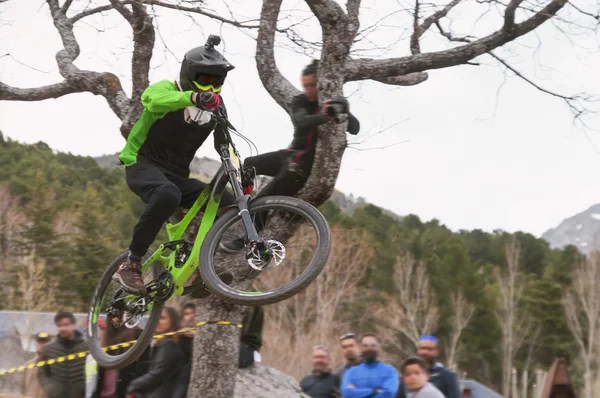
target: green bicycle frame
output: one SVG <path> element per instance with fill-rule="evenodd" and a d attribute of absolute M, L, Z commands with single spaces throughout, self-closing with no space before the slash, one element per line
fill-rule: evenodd
<path fill-rule="evenodd" d="M 200 251 L 206 235 L 214 223 L 225 186 L 230 183 L 233 189 L 233 194 L 236 199 L 238 209 L 248 209 L 249 195 L 245 195 L 242 191 L 240 172 L 240 160 L 238 152 L 229 139 L 229 145 L 222 145 L 220 151 L 222 166 L 209 184 L 202 191 L 192 206 L 182 220 L 174 224 L 169 221 L 166 226 L 169 242 L 161 244 L 157 250 L 142 264 L 142 272 L 146 271 L 150 265 L 157 261 L 162 262 L 163 266 L 171 275 L 175 284 L 175 294 L 182 295 L 184 290 L 184 285 L 199 266 Z M 178 250 L 182 247 L 180 243 L 169 253 L 165 254 L 170 249 L 166 246 L 171 242 L 185 239 L 184 235 L 193 219 L 203 207 L 205 207 L 201 222 L 190 255 L 180 267 L 174 266 Z M 258 239 L 257 233 L 247 211 L 243 213 L 242 219 L 250 238 Z"/>
<path fill-rule="evenodd" d="M 222 166 L 213 179 L 202 192 L 184 217 L 180 222 L 176 223 L 167 222 L 166 227 L 169 242 L 160 245 L 158 249 L 142 264 L 142 272 L 146 271 L 149 266 L 155 262 L 160 261 L 165 269 L 171 273 L 175 286 L 174 293 L 181 296 L 184 292 L 184 285 L 199 266 L 199 257 L 202 244 L 208 232 L 216 219 L 220 201 L 227 182 L 232 186 L 237 208 L 238 208 L 249 239 L 259 241 L 258 234 L 248 212 L 248 207 L 250 196 L 243 193 L 241 185 L 240 166 L 240 157 L 229 137 L 229 144 L 221 146 L 220 151 Z M 184 263 L 180 267 L 176 267 L 176 260 L 177 252 L 181 248 L 180 243 L 167 254 L 169 243 L 183 239 L 185 233 L 193 219 L 203 207 L 205 208 L 201 223 L 190 254 Z"/>
<path fill-rule="evenodd" d="M 224 133 L 227 144 L 220 145 L 219 152 L 222 166 L 212 180 L 201 193 L 182 220 L 176 223 L 167 222 L 166 227 L 169 242 L 160 245 L 158 249 L 142 264 L 142 272 L 146 271 L 151 264 L 159 261 L 171 275 L 175 284 L 174 293 L 181 296 L 184 292 L 184 285 L 199 266 L 199 257 L 202 244 L 216 218 L 221 198 L 228 182 L 232 188 L 236 203 L 231 207 L 237 207 L 249 241 L 259 242 L 260 238 L 250 216 L 248 209 L 250 195 L 243 193 L 241 181 L 241 162 L 240 157 L 232 141 L 229 133 L 230 129 L 236 131 L 227 118 L 225 112 L 219 111 L 216 115 L 218 123 L 227 126 Z M 176 267 L 176 257 L 181 247 L 181 242 L 173 247 L 175 241 L 183 241 L 184 235 L 191 222 L 203 207 L 204 213 L 189 256 L 181 266 Z"/>
<path fill-rule="evenodd" d="M 181 295 L 184 290 L 184 285 L 197 268 L 199 264 L 199 257 L 201 246 L 209 230 L 212 226 L 216 217 L 222 192 L 212 196 L 212 184 L 209 184 L 202 192 L 184 217 L 180 222 L 174 224 L 167 221 L 166 230 L 170 242 L 183 239 L 184 235 L 192 220 L 198 213 L 202 207 L 206 206 L 198 232 L 192 248 L 190 256 L 186 260 L 184 264 L 179 268 L 175 266 L 176 254 L 181 245 L 177 245 L 176 249 L 165 255 L 168 250 L 165 244 L 161 244 L 157 250 L 146 260 L 142 266 L 142 273 L 154 262 L 159 261 L 163 263 L 163 267 L 171 273 L 175 286 L 175 293 Z"/>

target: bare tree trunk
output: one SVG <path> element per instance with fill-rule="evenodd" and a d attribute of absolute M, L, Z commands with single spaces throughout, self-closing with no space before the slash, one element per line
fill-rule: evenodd
<path fill-rule="evenodd" d="M 452 329 L 450 337 L 450 343 L 447 352 L 447 362 L 450 367 L 457 367 L 457 363 L 459 359 L 460 349 L 459 343 L 462 333 L 469 323 L 475 311 L 475 306 L 467 301 L 462 291 L 460 290 L 451 295 L 451 302 L 452 316 L 451 321 Z"/>
<path fill-rule="evenodd" d="M 528 398 L 528 370 L 527 368 L 523 370 L 522 375 L 522 379 L 521 384 L 522 382 L 522 387 L 521 398 Z"/>
<path fill-rule="evenodd" d="M 502 333 L 502 341 L 501 345 L 502 357 L 502 394 L 508 398 L 512 393 L 513 377 L 516 377 L 513 368 L 513 360 L 516 353 L 522 345 L 524 340 L 527 335 L 529 330 L 527 317 L 523 314 L 519 314 L 517 310 L 522 299 L 523 291 L 525 284 L 519 269 L 520 247 L 514 235 L 511 242 L 505 249 L 507 265 L 506 269 L 503 273 L 498 269 L 495 270 L 495 277 L 498 290 L 497 301 L 497 307 L 495 314 L 500 326 Z"/>
<path fill-rule="evenodd" d="M 394 269 L 394 281 L 396 292 L 385 301 L 389 304 L 384 308 L 380 309 L 376 314 L 381 321 L 380 333 L 385 340 L 406 355 L 413 355 L 422 334 L 427 334 L 433 331 L 437 326 L 439 315 L 433 288 L 430 284 L 425 263 L 421 261 L 416 262 L 410 253 L 398 257 Z M 399 344 L 398 333 L 412 343 L 412 347 L 404 347 Z"/>
<path fill-rule="evenodd" d="M 571 287 L 565 295 L 563 302 L 568 326 L 572 333 L 579 348 L 579 355 L 584 365 L 584 398 L 592 398 L 593 373 L 592 362 L 596 360 L 598 348 L 598 337 L 600 333 L 600 288 L 600 256 L 599 252 L 592 252 L 587 259 L 576 265 Z"/>
<path fill-rule="evenodd" d="M 242 322 L 244 307 L 229 305 L 212 296 L 201 301 L 197 309 L 197 320 L 220 320 L 233 322 L 236 324 L 227 326 L 215 325 L 206 325 L 197 329 L 194 341 L 194 355 L 187 397 L 203 397 L 209 395 L 213 397 L 232 397 L 235 385 L 232 381 L 236 379 L 239 352 L 240 330 L 236 325 Z"/>
<path fill-rule="evenodd" d="M 585 398 L 592 398 L 592 387 L 591 366 L 588 364 L 586 364 L 584 375 L 584 390 Z"/>
<path fill-rule="evenodd" d="M 19 201 L 17 197 L 12 195 L 7 187 L 0 185 L 0 277 L 3 279 L 8 279 L 5 275 L 10 271 L 11 265 L 15 263 L 17 258 L 17 250 L 19 246 L 19 239 L 22 229 L 21 225 L 25 222 L 25 217 L 19 209 Z M 6 293 L 7 286 L 0 287 L 0 293 Z"/>
<path fill-rule="evenodd" d="M 540 398 L 541 393 L 543 386 L 543 371 L 539 369 L 537 369 L 535 373 L 536 373 L 535 383 L 534 396 L 533 398 Z"/>
<path fill-rule="evenodd" d="M 511 374 L 511 393 L 509 398 L 519 398 L 518 389 L 518 383 L 517 370 L 513 367 Z"/>

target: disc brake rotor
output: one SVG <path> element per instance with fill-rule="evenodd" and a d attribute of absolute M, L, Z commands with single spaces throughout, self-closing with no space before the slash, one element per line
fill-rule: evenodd
<path fill-rule="evenodd" d="M 286 248 L 281 242 L 274 240 L 267 240 L 265 243 L 269 254 L 261 253 L 256 247 L 251 250 L 248 260 L 248 264 L 254 269 L 260 271 L 264 271 L 272 269 L 280 265 L 286 257 Z"/>
<path fill-rule="evenodd" d="M 131 329 L 136 327 L 140 322 L 146 309 L 147 301 L 145 297 L 141 297 L 131 301 L 126 305 L 130 308 L 132 308 L 131 315 L 124 323 L 127 328 Z"/>
<path fill-rule="evenodd" d="M 136 327 L 140 322 L 143 316 L 142 314 L 139 314 L 132 316 L 130 319 L 125 322 L 125 326 L 130 329 L 132 329 Z"/>

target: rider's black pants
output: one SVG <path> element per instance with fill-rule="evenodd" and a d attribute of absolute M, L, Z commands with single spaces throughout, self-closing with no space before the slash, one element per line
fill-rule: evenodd
<path fill-rule="evenodd" d="M 278 150 L 280 151 L 271 152 L 248 158 L 244 161 L 244 167 L 254 167 L 257 175 L 262 175 L 274 177 L 259 193 L 256 197 L 277 195 L 286 196 L 293 196 L 303 187 L 310 174 L 314 160 L 314 151 L 310 152 L 289 150 Z M 255 225 L 259 233 L 266 226 L 267 220 L 267 213 L 263 212 L 254 219 Z"/>
<path fill-rule="evenodd" d="M 271 152 L 248 158 L 244 161 L 244 167 L 254 167 L 256 171 L 256 175 L 262 175 L 274 177 L 261 191 L 260 195 L 274 195 L 291 196 L 296 194 L 304 185 L 310 174 L 314 158 L 314 151 L 306 153 L 302 151 L 278 150 L 280 151 Z"/>
<path fill-rule="evenodd" d="M 126 182 L 131 191 L 138 195 L 146 205 L 133 232 L 133 237 L 129 248 L 132 254 L 140 258 L 144 255 L 157 236 L 162 226 L 178 207 L 190 208 L 207 184 L 191 178 L 167 174 L 154 164 L 139 162 L 131 166 L 126 167 Z M 225 190 L 221 199 L 221 206 L 228 206 L 235 203 L 233 195 Z"/>

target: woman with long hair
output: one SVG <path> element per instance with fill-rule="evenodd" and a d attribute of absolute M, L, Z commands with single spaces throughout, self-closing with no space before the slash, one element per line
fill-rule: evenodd
<path fill-rule="evenodd" d="M 141 376 L 131 381 L 127 389 L 128 395 L 133 397 L 142 395 L 145 398 L 179 398 L 172 395 L 177 386 L 177 374 L 180 370 L 183 354 L 178 346 L 179 334 L 174 335 L 153 340 L 151 347 L 148 372 Z M 173 307 L 165 307 L 162 312 L 155 332 L 159 335 L 180 330 L 180 322 L 178 313 Z"/>

